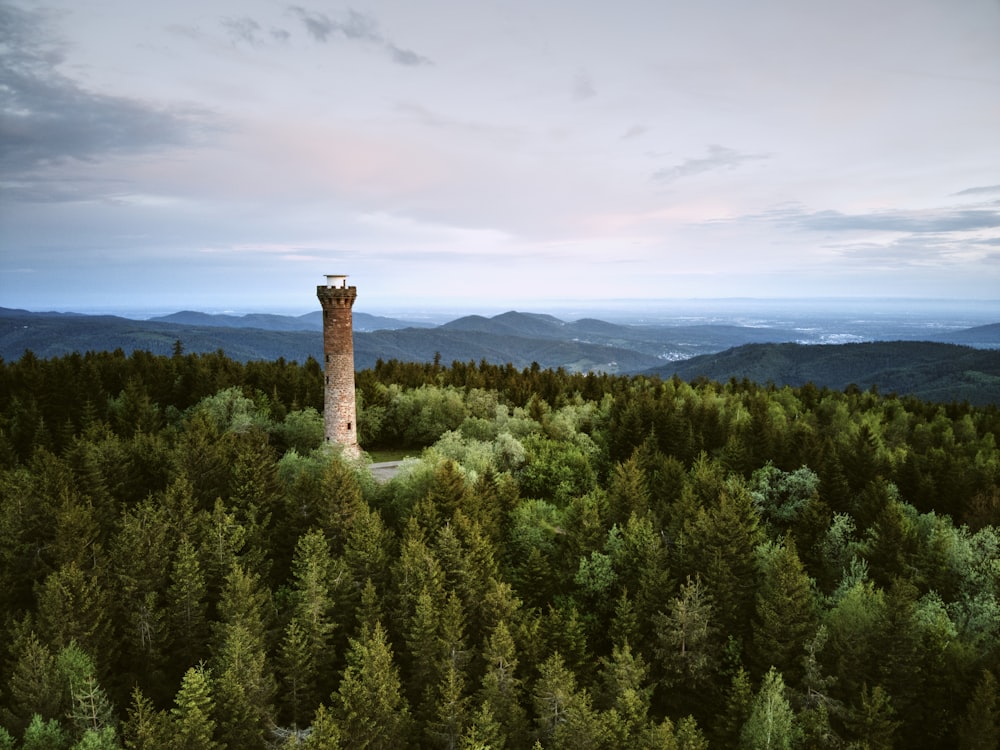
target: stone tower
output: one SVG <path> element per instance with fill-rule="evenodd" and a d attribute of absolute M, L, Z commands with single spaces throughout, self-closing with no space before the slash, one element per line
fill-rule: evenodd
<path fill-rule="evenodd" d="M 323 310 L 324 368 L 325 379 L 324 410 L 325 439 L 343 446 L 344 455 L 355 459 L 361 455 L 357 439 L 357 424 L 355 394 L 355 375 L 353 349 L 352 307 L 357 295 L 356 286 L 347 287 L 346 275 L 326 275 L 326 284 L 317 287 L 317 294 Z"/>

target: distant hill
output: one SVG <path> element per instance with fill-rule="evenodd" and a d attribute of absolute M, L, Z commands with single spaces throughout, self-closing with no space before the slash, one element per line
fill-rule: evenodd
<path fill-rule="evenodd" d="M 55 313 L 31 313 L 24 311 L 0 309 L 0 356 L 7 360 L 18 359 L 28 349 L 41 359 L 61 356 L 75 352 L 124 350 L 127 354 L 137 350 L 146 350 L 156 354 L 170 354 L 178 340 L 187 352 L 208 352 L 223 350 L 231 358 L 243 361 L 254 359 L 284 359 L 303 361 L 310 355 L 321 358 L 322 344 L 320 332 L 277 331 L 254 328 L 231 328 L 128 319 L 115 316 L 97 316 Z"/>
<path fill-rule="evenodd" d="M 198 326 L 232 328 L 254 328 L 273 331 L 322 331 L 322 311 L 314 311 L 301 316 L 289 316 L 269 314 L 249 314 L 241 316 L 222 314 L 211 314 L 189 311 L 184 311 L 168 315 L 151 318 L 150 321 L 190 326 Z M 393 330 L 409 327 L 431 327 L 430 324 L 419 323 L 374 315 L 362 312 L 353 312 L 353 330 L 360 331 Z"/>
<path fill-rule="evenodd" d="M 451 331 L 476 331 L 501 335 L 526 336 L 544 338 L 564 338 L 567 324 L 551 315 L 511 311 L 489 318 L 477 315 L 468 316 L 443 324 L 440 328 Z"/>
<path fill-rule="evenodd" d="M 866 390 L 876 385 L 881 392 L 911 395 L 925 400 L 942 402 L 963 401 L 979 405 L 1000 403 L 1000 351 L 932 342 L 902 342 L 897 341 L 828 345 L 774 344 L 752 344 L 655 368 L 648 372 L 665 377 L 676 376 L 689 381 L 702 377 L 721 382 L 745 378 L 754 382 L 798 386 L 809 382 L 838 390 L 854 385 Z"/>
<path fill-rule="evenodd" d="M 1000 403 L 1000 350 L 982 347 L 1000 347 L 1000 323 L 935 336 L 935 342 L 908 341 L 826 345 L 811 343 L 808 334 L 799 330 L 729 325 L 620 325 L 590 318 L 567 322 L 549 315 L 511 311 L 492 317 L 466 316 L 436 327 L 354 312 L 356 368 L 372 368 L 379 359 L 430 362 L 439 354 L 443 363 L 481 361 L 524 368 L 535 362 L 545 368 L 563 368 L 571 372 L 650 373 L 668 377 L 675 374 L 689 381 L 701 376 L 720 381 L 745 378 L 762 383 L 800 385 L 807 382 L 840 390 L 851 384 L 938 401 L 966 400 L 976 404 Z M 16 361 L 28 349 L 42 359 L 78 352 L 122 349 L 125 353 L 144 349 L 156 354 L 170 354 L 178 340 L 186 352 L 222 351 L 236 360 L 275 359 L 304 362 L 309 357 L 322 361 L 321 311 L 301 316 L 251 315 L 244 316 L 210 315 L 188 311 L 144 321 L 111 316 L 93 316 L 68 313 L 38 313 L 0 308 L 0 358 Z M 942 342 L 975 342 L 979 349 Z"/>
<path fill-rule="evenodd" d="M 928 340 L 966 345 L 981 348 L 1000 348 L 1000 323 L 986 325 L 978 326 L 958 331 L 931 336 Z"/>
<path fill-rule="evenodd" d="M 284 358 L 288 360 L 322 359 L 321 325 L 314 330 L 281 330 L 223 325 L 230 318 L 243 323 L 244 319 L 233 316 L 205 316 L 199 313 L 180 313 L 155 320 L 139 321 L 112 316 L 95 316 L 0 309 L 0 356 L 7 360 L 18 359 L 28 348 L 38 357 L 49 358 L 77 352 L 123 349 L 126 353 L 144 349 L 156 354 L 170 354 L 177 340 L 187 352 L 208 352 L 222 350 L 237 360 Z M 453 330 L 445 326 L 422 328 L 414 326 L 393 330 L 360 331 L 358 325 L 381 320 L 358 312 L 355 316 L 355 364 L 358 369 L 371 368 L 377 360 L 432 361 L 438 353 L 444 362 L 484 360 L 500 364 L 512 363 L 521 368 L 536 362 L 547 368 L 563 367 L 573 371 L 633 372 L 654 366 L 660 359 L 633 349 L 568 340 L 544 339 L 515 335 L 517 328 L 491 333 L 475 330 Z M 265 324 L 276 325 L 275 316 L 261 316 L 252 319 Z"/>
<path fill-rule="evenodd" d="M 534 338 L 499 332 L 485 332 L 477 330 L 453 330 L 446 325 L 431 329 L 408 329 L 355 334 L 355 364 L 359 369 L 373 365 L 376 360 L 393 358 L 408 361 L 432 361 L 437 352 L 444 363 L 486 360 L 491 363 L 502 364 L 511 363 L 520 369 L 537 362 L 541 367 L 554 369 L 560 367 L 572 372 L 598 371 L 616 373 L 633 373 L 652 367 L 662 360 L 634 349 L 570 340 L 559 340 L 551 338 Z"/>

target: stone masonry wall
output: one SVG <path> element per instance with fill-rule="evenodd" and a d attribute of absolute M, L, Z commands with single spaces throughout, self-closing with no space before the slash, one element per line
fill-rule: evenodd
<path fill-rule="evenodd" d="M 319 286 L 316 291 L 323 310 L 324 362 L 325 390 L 324 399 L 325 440 L 343 445 L 345 455 L 352 457 L 361 456 L 357 440 L 357 426 L 355 392 L 355 372 L 354 368 L 352 307 L 357 295 L 356 287 L 335 287 Z"/>

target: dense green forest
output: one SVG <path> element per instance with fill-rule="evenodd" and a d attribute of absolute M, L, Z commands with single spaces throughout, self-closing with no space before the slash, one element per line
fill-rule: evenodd
<path fill-rule="evenodd" d="M 221 354 L 186 354 L 178 343 L 172 356 L 105 352 L 0 362 L 0 748 L 48 749 L 353 748 L 997 748 L 1000 734 L 1000 413 L 996 408 L 930 403 L 865 391 L 600 375 L 486 364 L 382 362 L 357 374 L 360 434 L 365 450 L 406 448 L 415 456 L 386 484 L 322 445 L 322 373 L 318 362 L 236 362 Z"/>

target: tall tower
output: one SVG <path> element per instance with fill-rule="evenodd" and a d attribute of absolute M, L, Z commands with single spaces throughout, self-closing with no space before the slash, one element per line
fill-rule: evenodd
<path fill-rule="evenodd" d="M 326 275 L 326 284 L 317 287 L 317 294 L 323 310 L 324 368 L 325 379 L 324 408 L 325 440 L 342 445 L 345 456 L 356 458 L 361 455 L 357 440 L 357 426 L 355 395 L 355 375 L 353 350 L 352 307 L 357 295 L 356 286 L 347 287 L 346 275 Z"/>

